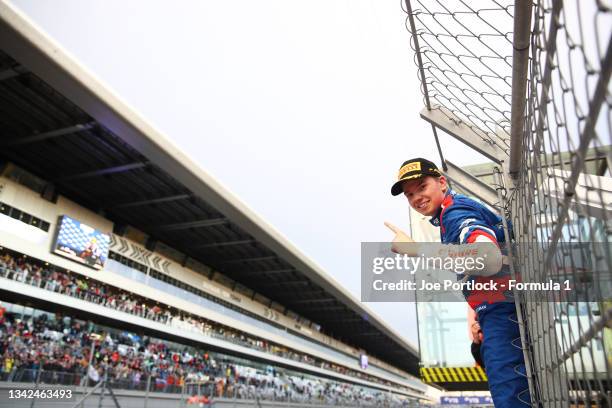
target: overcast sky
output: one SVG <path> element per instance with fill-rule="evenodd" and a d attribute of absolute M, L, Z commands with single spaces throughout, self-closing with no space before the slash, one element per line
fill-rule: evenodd
<path fill-rule="evenodd" d="M 423 103 L 400 1 L 364 0 L 162 1 L 56 0 L 52 1 L 13 0 L 31 19 L 212 175 L 281 232 L 359 299 L 360 293 L 360 243 L 364 241 L 386 241 L 392 238 L 382 221 L 388 220 L 407 229 L 408 221 L 407 203 L 403 198 L 391 197 L 389 189 L 402 161 L 419 155 L 439 161 L 431 129 L 418 115 Z M 414 305 L 370 303 L 370 307 L 410 342 L 417 344 Z M 464 165 L 484 161 L 453 140 L 442 137 L 443 148 L 456 163 Z"/>

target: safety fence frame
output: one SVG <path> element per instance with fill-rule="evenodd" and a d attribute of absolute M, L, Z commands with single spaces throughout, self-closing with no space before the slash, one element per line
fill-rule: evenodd
<path fill-rule="evenodd" d="M 589 293 L 571 294 L 561 300 L 548 293 L 516 293 L 515 298 L 532 406 L 611 406 L 612 320 L 612 263 L 610 255 L 612 186 L 609 169 L 612 164 L 610 74 L 612 67 L 612 12 L 610 3 L 602 0 L 565 1 L 559 0 L 516 0 L 446 1 L 402 0 L 425 105 L 420 117 L 430 123 L 443 168 L 453 186 L 476 197 L 496 210 L 513 224 L 505 226 L 515 276 L 527 281 L 543 281 L 551 277 L 585 283 Z M 438 132 L 452 136 L 491 161 L 489 182 L 473 176 L 446 158 Z"/>

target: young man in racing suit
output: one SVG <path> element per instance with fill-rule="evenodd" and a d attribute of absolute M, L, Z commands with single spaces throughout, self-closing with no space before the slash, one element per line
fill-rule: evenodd
<path fill-rule="evenodd" d="M 458 279 L 466 279 L 507 281 L 509 273 L 508 266 L 503 264 L 501 250 L 505 239 L 501 217 L 480 203 L 466 196 L 455 193 L 449 187 L 446 180 L 433 162 L 420 158 L 416 158 L 403 163 L 391 191 L 394 196 L 404 193 L 409 202 L 410 206 L 423 215 L 431 216 L 430 222 L 440 228 L 441 243 L 447 244 L 467 245 L 477 243 L 489 243 L 494 245 L 483 245 L 487 248 L 488 268 L 496 275 L 484 277 L 458 275 Z M 483 336 L 480 352 L 485 364 L 491 394 L 496 408 L 522 408 L 530 405 L 530 398 L 514 302 L 511 293 L 502 291 L 495 293 L 486 293 L 475 291 L 464 291 L 464 295 L 470 306 L 476 311 Z M 413 241 L 409 236 L 393 225 L 385 223 L 395 234 L 392 248 L 395 252 L 404 253 L 410 256 L 418 256 L 414 246 L 400 244 Z"/>

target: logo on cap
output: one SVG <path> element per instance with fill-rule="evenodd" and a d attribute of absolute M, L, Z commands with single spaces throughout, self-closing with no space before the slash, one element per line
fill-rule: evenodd
<path fill-rule="evenodd" d="M 398 180 L 402 178 L 406 173 L 416 171 L 420 171 L 421 169 L 421 163 L 419 162 L 410 162 L 412 163 L 408 163 L 400 168 L 398 175 Z"/>

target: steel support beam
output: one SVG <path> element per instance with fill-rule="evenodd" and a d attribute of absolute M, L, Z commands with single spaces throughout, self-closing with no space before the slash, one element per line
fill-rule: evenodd
<path fill-rule="evenodd" d="M 432 110 L 423 109 L 420 114 L 421 118 L 447 133 L 491 160 L 500 164 L 506 154 L 492 143 L 488 141 L 489 137 L 483 132 L 474 127 L 467 126 L 464 121 L 455 115 L 450 111 L 443 107 L 439 107 Z"/>
<path fill-rule="evenodd" d="M 324 299 L 300 300 L 292 301 L 289 302 L 293 305 L 302 304 L 321 303 L 336 302 L 336 299 L 330 298 L 326 298 Z"/>
<path fill-rule="evenodd" d="M 71 126 L 46 132 L 18 138 L 13 140 L 3 141 L 0 145 L 2 147 L 11 147 L 23 145 L 41 141 L 50 139 L 82 131 L 89 130 L 96 126 L 96 122 L 87 122 L 89 123 L 78 124 Z"/>
<path fill-rule="evenodd" d="M 294 285 L 298 284 L 303 285 L 308 285 L 312 283 L 311 281 L 302 279 L 303 280 L 294 280 L 279 282 L 266 282 L 258 283 L 257 286 L 260 287 L 271 287 L 287 285 Z"/>
<path fill-rule="evenodd" d="M 599 154 L 591 152 L 587 154 L 586 158 L 584 159 L 585 163 L 592 162 L 592 161 L 601 160 L 602 162 L 600 165 L 597 175 L 602 176 L 608 167 L 607 162 L 612 163 L 612 149 L 606 154 Z M 541 165 L 537 168 L 557 167 L 565 164 L 572 164 L 572 160 L 570 159 L 560 161 L 556 160 L 551 163 L 546 163 L 546 165 Z M 495 174 L 492 170 L 474 174 L 472 175 L 477 178 L 489 176 L 493 176 Z M 606 146 L 607 149 L 610 149 L 610 146 Z"/>
<path fill-rule="evenodd" d="M 511 125 L 509 173 L 514 179 L 517 175 L 521 164 L 523 149 L 523 139 L 524 117 L 526 101 L 526 95 L 527 79 L 529 59 L 529 49 L 531 37 L 532 0 L 515 0 L 514 5 L 513 55 L 512 68 Z"/>
<path fill-rule="evenodd" d="M 475 196 L 487 204 L 495 208 L 498 206 L 499 202 L 496 190 L 478 179 L 456 165 L 446 160 L 447 169 L 445 175 L 453 182 L 457 184 L 465 190 L 471 195 Z"/>
<path fill-rule="evenodd" d="M 240 273 L 238 274 L 249 276 L 249 275 L 266 274 L 279 274 L 292 273 L 297 272 L 295 269 L 287 268 L 283 269 L 261 270 L 252 271 L 254 270 L 244 270 L 232 271 L 232 273 Z"/>
<path fill-rule="evenodd" d="M 347 314 L 350 310 L 346 308 L 346 313 L 344 312 L 331 313 L 320 310 L 310 310 L 304 309 L 304 316 L 310 320 L 318 324 L 333 322 L 339 322 L 337 323 L 348 321 L 361 322 L 364 320 L 352 313 L 348 315 Z M 305 315 L 308 314 L 308 316 Z"/>
<path fill-rule="evenodd" d="M 54 180 L 55 183 L 62 183 L 64 182 L 107 175 L 125 172 L 145 167 L 148 165 L 145 163 L 139 162 L 137 163 L 132 163 L 124 165 L 90 171 L 77 174 L 62 176 Z"/>
<path fill-rule="evenodd" d="M 133 201 L 116 204 L 109 204 L 107 207 L 110 209 L 119 209 L 150 205 L 182 200 L 190 198 L 192 196 L 189 194 L 180 194 L 176 195 L 168 196 L 163 197 Z"/>
<path fill-rule="evenodd" d="M 600 165 L 597 170 L 597 175 L 600 176 L 606 175 L 605 174 L 608 169 L 612 170 L 611 166 L 612 162 L 612 158 L 608 157 L 605 157 L 602 161 Z"/>
<path fill-rule="evenodd" d="M 603 220 L 607 220 L 612 212 L 612 180 L 608 177 L 599 176 L 581 173 L 575 185 L 573 199 L 568 202 L 572 209 L 577 212 L 586 216 L 591 216 Z M 564 182 L 570 178 L 571 172 L 557 169 L 553 169 L 552 173 L 545 182 L 549 184 L 549 192 L 550 196 L 556 198 L 559 202 L 565 198 Z"/>
<path fill-rule="evenodd" d="M 230 221 L 223 217 L 221 218 L 207 219 L 192 221 L 173 223 L 161 225 L 153 229 L 159 231 L 174 231 L 187 229 L 194 228 L 204 228 L 219 225 L 227 224 Z"/>
<path fill-rule="evenodd" d="M 306 289 L 300 290 L 300 294 L 329 294 L 329 293 L 322 289 L 318 289 L 315 288 L 311 289 Z M 347 310 L 349 310 L 346 306 Z"/>
<path fill-rule="evenodd" d="M 600 176 L 604 176 L 607 169 L 612 175 L 612 149 L 608 149 L 610 150 L 607 150 L 603 161 L 599 169 L 597 170 L 599 171 L 598 175 Z M 608 148 L 610 147 L 609 145 Z"/>
<path fill-rule="evenodd" d="M 339 306 L 321 306 L 309 308 L 307 312 L 308 313 L 311 311 L 321 311 L 340 310 L 350 310 L 347 306 L 341 305 L 337 305 Z"/>
<path fill-rule="evenodd" d="M 612 160 L 612 146 L 608 145 L 609 146 L 605 146 L 598 148 L 606 153 L 599 153 L 599 155 L 597 151 L 590 151 L 585 154 L 584 163 L 597 160 L 608 160 L 608 161 Z M 570 158 L 560 161 L 556 160 L 542 167 L 555 167 L 563 165 L 571 165 L 574 161 Z"/>
<path fill-rule="evenodd" d="M 327 319 L 323 318 L 330 315 L 326 314 L 316 313 L 315 316 L 322 316 L 316 320 L 321 320 L 328 324 L 333 323 L 343 323 L 360 322 L 364 320 L 362 319 L 357 317 L 351 318 L 333 318 Z"/>
<path fill-rule="evenodd" d="M 202 244 L 199 244 L 191 246 L 192 249 L 201 249 L 214 248 L 231 246 L 247 244 L 255 243 L 257 241 L 250 239 L 246 240 L 228 241 Z"/>
<path fill-rule="evenodd" d="M 7 69 L 0 71 L 0 81 L 2 81 L 18 76 L 27 72 L 27 71 L 23 66 L 19 65 L 17 65 Z"/>
<path fill-rule="evenodd" d="M 249 262 L 256 262 L 279 259 L 278 258 L 275 254 L 271 256 L 254 257 L 250 258 L 236 259 L 221 261 L 222 264 L 240 263 Z"/>

